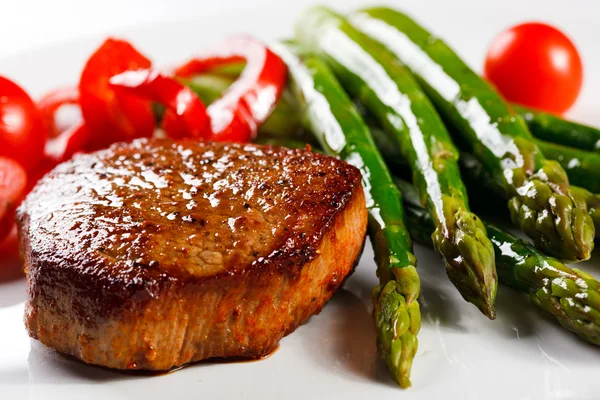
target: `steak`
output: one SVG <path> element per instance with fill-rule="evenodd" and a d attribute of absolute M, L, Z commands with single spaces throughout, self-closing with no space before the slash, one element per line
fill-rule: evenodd
<path fill-rule="evenodd" d="M 44 177 L 18 210 L 20 246 L 28 281 L 25 321 L 30 336 L 55 349 L 89 363 L 120 369 L 165 370 L 194 361 L 218 357 L 262 357 L 274 350 L 280 340 L 322 308 L 352 270 L 363 248 L 367 217 L 359 170 L 337 159 L 305 150 L 293 150 L 270 146 L 142 139 L 95 153 L 77 156 Z"/>

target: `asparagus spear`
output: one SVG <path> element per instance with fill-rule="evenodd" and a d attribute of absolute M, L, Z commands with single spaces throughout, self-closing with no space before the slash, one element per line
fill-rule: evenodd
<path fill-rule="evenodd" d="M 220 75 L 210 74 L 204 74 L 195 76 L 189 79 L 179 78 L 179 81 L 193 90 L 204 103 L 210 104 L 219 98 L 231 85 L 234 82 L 235 78 Z"/>
<path fill-rule="evenodd" d="M 400 386 L 408 388 L 412 362 L 418 346 L 417 335 L 420 328 L 420 310 L 417 300 L 420 289 L 420 281 L 416 269 L 416 259 L 413 254 L 411 239 L 405 227 L 401 195 L 394 182 L 374 143 L 369 131 L 355 107 L 326 65 L 318 58 L 309 54 L 298 53 L 297 47 L 294 52 L 282 45 L 271 46 L 288 65 L 291 91 L 300 106 L 304 120 L 326 153 L 338 156 L 361 170 L 369 215 L 369 233 L 375 253 L 380 284 L 373 292 L 374 315 L 377 331 L 377 343 L 380 354 Z"/>
<path fill-rule="evenodd" d="M 534 247 L 506 232 L 492 225 L 486 223 L 488 234 L 494 246 L 498 273 L 500 282 L 524 292 L 528 294 L 533 304 L 548 312 L 565 328 L 575 333 L 588 342 L 600 346 L 600 283 L 591 276 L 581 271 L 570 268 L 558 260 L 544 255 Z M 411 203 L 405 206 L 409 227 L 415 240 L 431 245 L 430 234 L 434 228 L 431 216 L 419 206 L 414 188 L 405 182 L 398 182 L 406 202 Z"/>
<path fill-rule="evenodd" d="M 461 152 L 460 163 L 463 178 L 467 182 L 467 186 L 471 195 L 479 200 L 479 203 L 487 209 L 497 211 L 497 204 L 498 198 L 497 193 L 501 190 L 490 177 L 488 173 L 479 161 L 471 154 L 467 152 Z M 600 233 L 600 195 L 592 193 L 586 189 L 575 186 L 571 186 L 572 195 L 579 201 L 587 205 L 588 212 L 595 226 L 595 231 Z M 376 142 L 379 144 L 378 134 L 377 131 L 373 131 Z M 394 154 L 387 153 L 383 152 L 385 158 L 394 157 Z"/>
<path fill-rule="evenodd" d="M 536 139 L 534 141 L 542 151 L 546 158 L 558 161 L 566 172 L 571 184 L 583 187 L 594 192 L 600 192 L 600 154 L 548 142 Z"/>
<path fill-rule="evenodd" d="M 549 142 L 577 148 L 593 152 L 600 152 L 600 130 L 596 128 L 578 123 L 566 120 L 552 114 L 527 108 L 519 105 L 513 105 L 514 110 L 523 117 L 532 133 L 535 137 Z"/>
<path fill-rule="evenodd" d="M 434 217 L 436 228 L 432 238 L 436 249 L 444 258 L 448 276 L 466 300 L 474 304 L 489 318 L 495 318 L 494 303 L 497 285 L 493 247 L 479 218 L 470 211 L 465 188 L 461 180 L 457 161 L 458 154 L 440 118 L 408 70 L 396 61 L 375 43 L 356 30 L 342 18 L 327 8 L 317 7 L 305 13 L 297 25 L 297 38 L 305 45 L 325 59 L 350 95 L 356 97 L 382 125 L 409 164 L 422 199 Z"/>
<path fill-rule="evenodd" d="M 461 169 L 463 179 L 466 184 L 470 198 L 475 199 L 474 203 L 480 206 L 479 211 L 491 210 L 497 214 L 502 205 L 500 201 L 500 197 L 502 190 L 494 181 L 480 162 L 471 154 L 465 151 L 461 151 L 459 164 Z M 375 126 L 370 126 L 371 133 L 379 150 L 394 174 L 402 173 L 406 166 L 402 161 L 402 157 L 394 146 L 390 145 L 389 139 L 379 127 Z M 588 212 L 591 217 L 595 227 L 595 232 L 600 233 L 600 194 L 593 193 L 586 189 L 575 186 L 571 186 L 571 191 L 574 197 L 583 202 L 587 205 Z"/>
<path fill-rule="evenodd" d="M 372 8 L 353 14 L 350 19 L 351 23 L 386 47 L 416 75 L 423 88 L 444 118 L 469 146 L 469 150 L 478 158 L 500 186 L 505 197 L 509 199 L 512 221 L 531 237 L 539 248 L 564 260 L 575 261 L 589 259 L 593 247 L 594 227 L 585 205 L 572 196 L 566 173 L 557 162 L 546 159 L 538 147 L 533 143 L 529 130 L 521 117 L 513 114 L 510 108 L 492 86 L 479 77 L 442 41 L 431 34 L 404 14 L 388 8 Z"/>
<path fill-rule="evenodd" d="M 600 195 L 591 192 L 583 188 L 576 187 L 572 187 L 573 192 L 575 196 L 580 197 L 581 201 L 585 202 L 588 208 L 588 212 L 592 219 L 596 228 L 596 232 L 600 232 Z"/>

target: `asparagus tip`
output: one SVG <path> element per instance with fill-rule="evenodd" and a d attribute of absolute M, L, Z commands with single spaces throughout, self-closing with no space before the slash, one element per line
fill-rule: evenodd
<path fill-rule="evenodd" d="M 539 263 L 539 257 L 531 257 L 527 262 L 538 267 L 534 273 L 541 278 L 542 286 L 530 291 L 530 297 L 533 303 L 555 317 L 562 326 L 575 333 L 588 342 L 600 346 L 600 315 L 598 311 L 600 304 L 600 283 L 590 276 L 581 271 L 571 269 L 557 260 L 548 260 L 544 263 Z"/>
<path fill-rule="evenodd" d="M 374 312 L 377 334 L 377 345 L 380 353 L 397 383 L 403 388 L 411 387 L 410 374 L 413 360 L 418 346 L 417 335 L 420 325 L 420 311 L 416 296 L 412 298 L 403 296 L 403 283 L 395 280 L 390 280 L 385 284 L 374 289 Z"/>
<path fill-rule="evenodd" d="M 480 301 L 474 301 L 473 304 L 486 316 L 493 321 L 496 317 L 496 313 L 494 305 L 495 301 L 495 293 L 487 293 L 487 295 L 482 296 Z"/>
<path fill-rule="evenodd" d="M 457 288 L 465 300 L 476 306 L 484 315 L 493 320 L 496 316 L 495 307 L 494 308 L 497 285 L 495 274 L 490 274 L 482 281 L 475 276 L 473 269 L 469 268 L 465 270 L 455 268 L 449 263 L 447 263 L 447 272 L 450 279 Z"/>
<path fill-rule="evenodd" d="M 588 213 L 587 205 L 581 198 L 570 189 L 566 175 L 558 163 L 546 160 L 544 165 L 533 177 L 529 178 L 509 201 L 509 207 L 513 223 L 520 227 L 522 231 L 534 241 L 536 247 L 553 256 L 563 261 L 570 262 L 577 262 L 589 259 L 594 246 L 595 231 L 592 219 Z"/>
<path fill-rule="evenodd" d="M 453 221 L 450 231 L 445 234 L 441 229 L 437 229 L 432 237 L 435 246 L 444 257 L 448 276 L 465 300 L 473 304 L 485 315 L 494 320 L 496 315 L 494 307 L 497 288 L 497 275 L 495 265 L 495 255 L 493 246 L 487 235 L 485 227 L 478 217 L 461 207 L 450 214 Z"/>

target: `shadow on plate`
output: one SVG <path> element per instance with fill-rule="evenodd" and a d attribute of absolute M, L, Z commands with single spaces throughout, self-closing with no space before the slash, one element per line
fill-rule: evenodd
<path fill-rule="evenodd" d="M 66 383 L 100 383 L 137 380 L 162 377 L 186 368 L 200 368 L 220 364 L 259 362 L 263 359 L 219 359 L 207 360 L 189 364 L 166 371 L 126 371 L 114 370 L 104 367 L 86 364 L 73 357 L 55 351 L 45 346 L 36 340 L 31 339 L 31 348 L 28 359 L 28 370 L 18 371 L 13 371 L 3 374 L 0 370 L 0 384 L 15 382 L 15 378 L 20 383 L 41 384 Z"/>
<path fill-rule="evenodd" d="M 23 267 L 19 257 L 16 228 L 4 241 L 0 242 L 0 284 L 13 281 L 24 278 Z"/>
<path fill-rule="evenodd" d="M 496 300 L 496 307 L 498 326 L 497 328 L 510 337 L 513 337 L 518 340 L 522 338 L 530 337 L 536 333 L 535 323 L 538 319 L 532 320 L 530 312 L 523 312 L 528 309 L 532 309 L 537 314 L 543 314 L 529 299 L 527 295 L 514 289 L 499 284 Z"/>
<path fill-rule="evenodd" d="M 31 339 L 31 349 L 28 357 L 29 379 L 30 383 L 39 384 L 66 383 L 64 381 L 75 383 L 102 383 L 106 382 L 130 380 L 147 378 L 168 373 L 164 372 L 160 374 L 142 372 L 138 373 L 117 371 L 102 367 L 85 364 L 74 358 L 55 351 L 45 346 L 36 340 Z"/>
<path fill-rule="evenodd" d="M 422 324 L 434 324 L 438 322 L 443 327 L 465 333 L 466 329 L 461 323 L 461 307 L 454 294 L 455 289 L 449 281 L 447 277 L 443 263 L 441 259 L 429 261 L 432 257 L 429 257 L 418 264 L 418 269 L 421 280 L 421 292 L 419 297 L 419 301 L 421 310 Z"/>
<path fill-rule="evenodd" d="M 9 237 L 0 243 L 0 308 L 10 307 L 24 301 L 26 288 L 25 277 L 22 264 L 19 258 L 17 242 L 17 237 L 16 230 L 13 230 Z"/>
<path fill-rule="evenodd" d="M 313 355 L 313 359 L 321 367 L 331 373 L 345 375 L 353 379 L 359 378 L 387 384 L 393 387 L 397 387 L 390 376 L 384 363 L 378 356 L 376 346 L 376 336 L 371 315 L 363 300 L 348 290 L 341 289 L 326 306 L 321 314 L 312 318 L 308 323 L 302 326 L 298 336 L 306 348 L 306 352 Z M 356 286 L 359 282 L 355 281 L 352 285 Z"/>
<path fill-rule="evenodd" d="M 0 309 L 14 306 L 20 303 L 24 302 L 26 294 L 26 283 L 25 279 L 20 279 L 7 282 L 0 282 Z"/>
<path fill-rule="evenodd" d="M 441 260 L 435 262 L 426 262 L 432 259 L 422 251 L 418 251 L 418 257 L 420 261 L 419 268 L 422 283 L 421 302 L 421 310 L 423 318 L 423 325 L 439 322 L 444 329 L 456 330 L 467 333 L 485 334 L 491 344 L 501 343 L 510 344 L 502 341 L 526 341 L 526 346 L 520 354 L 524 357 L 535 357 L 540 355 L 550 363 L 563 362 L 600 362 L 600 348 L 586 343 L 575 334 L 561 327 L 557 320 L 534 305 L 526 294 L 512 288 L 499 284 L 496 302 L 497 319 L 493 321 L 487 319 L 473 306 L 464 301 L 447 278 Z M 429 250 L 425 251 L 436 254 Z"/>
<path fill-rule="evenodd" d="M 534 325 L 529 314 L 522 312 L 531 307 L 536 308 L 530 302 L 527 295 L 499 284 L 496 305 L 497 319 L 493 321 L 489 320 L 472 305 L 465 301 L 448 279 L 442 260 L 438 258 L 436 253 L 428 249 L 423 249 L 418 246 L 417 251 L 417 256 L 420 262 L 418 268 L 421 278 L 421 292 L 420 301 L 423 325 L 439 325 L 445 329 L 466 333 L 473 329 L 475 324 L 493 324 L 495 334 L 514 339 L 534 335 Z"/>

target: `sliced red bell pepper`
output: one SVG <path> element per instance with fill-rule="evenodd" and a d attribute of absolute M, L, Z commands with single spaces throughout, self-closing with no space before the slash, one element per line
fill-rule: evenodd
<path fill-rule="evenodd" d="M 90 134 L 86 127 L 85 123 L 81 122 L 60 133 L 57 137 L 51 138 L 47 141 L 42 158 L 34 169 L 28 172 L 28 185 L 25 193 L 29 193 L 41 178 L 59 164 L 70 159 L 74 154 L 84 151 L 85 144 L 88 140 Z"/>
<path fill-rule="evenodd" d="M 109 84 L 110 77 L 131 69 L 149 68 L 152 63 L 129 43 L 120 39 L 108 38 L 92 55 L 88 60 L 82 72 L 79 83 L 80 103 L 83 116 L 90 133 L 90 139 L 86 146 L 86 150 L 94 150 L 106 147 L 111 144 L 118 141 L 127 141 L 137 137 L 148 137 L 153 135 L 155 123 L 150 101 L 126 93 L 118 96 Z"/>
<path fill-rule="evenodd" d="M 81 118 L 68 121 L 69 125 L 65 128 L 57 125 L 56 116 L 57 111 L 62 107 L 66 105 L 71 105 L 79 108 L 79 90 L 75 87 L 54 90 L 45 95 L 37 104 L 49 134 L 49 138 L 45 145 L 44 154 L 39 166 L 40 177 L 60 163 L 68 160 L 76 153 L 84 150 L 90 138 L 90 132 L 86 124 Z"/>
<path fill-rule="evenodd" d="M 170 77 L 165 76 L 158 72 L 150 69 L 141 69 L 123 72 L 110 78 L 110 86 L 117 92 L 118 96 L 125 95 L 135 95 L 155 101 L 167 107 L 167 110 L 163 119 L 163 128 L 168 136 L 172 138 L 182 138 L 186 137 L 199 139 L 208 138 L 210 131 L 210 123 L 204 104 L 192 90 Z"/>
<path fill-rule="evenodd" d="M 37 106 L 39 110 L 49 138 L 53 138 L 56 137 L 66 129 L 62 128 L 57 125 L 56 114 L 63 106 L 68 105 L 79 107 L 79 91 L 77 87 L 66 87 L 54 90 L 48 93 L 37 102 Z M 75 125 L 81 121 L 73 121 Z"/>
<path fill-rule="evenodd" d="M 207 111 L 211 120 L 213 140 L 246 142 L 256 138 L 258 128 L 268 117 L 273 110 L 286 85 L 287 73 L 287 68 L 285 64 L 280 58 L 261 42 L 251 37 L 240 36 L 230 38 L 219 44 L 212 50 L 204 52 L 176 69 L 175 74 L 180 77 L 187 77 L 209 71 L 217 67 L 246 61 L 246 65 L 237 81 L 217 100 L 208 107 Z"/>
<path fill-rule="evenodd" d="M 57 136 L 49 140 L 46 145 L 45 152 L 45 157 L 50 161 L 56 165 L 69 159 L 75 154 L 82 151 L 90 138 L 90 134 L 85 123 L 81 122 L 62 132 Z"/>
<path fill-rule="evenodd" d="M 19 163 L 7 157 L 0 157 L 0 240 L 3 240 L 11 231 L 14 225 L 15 219 L 15 213 L 16 209 L 26 194 L 27 182 L 27 173 Z"/>

